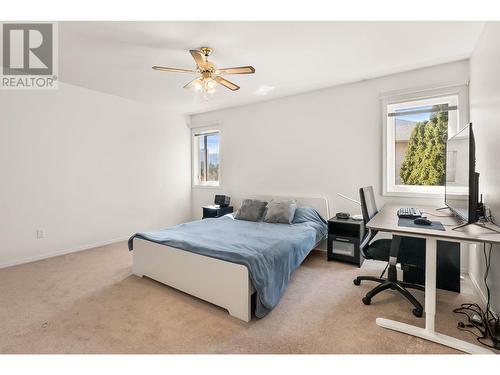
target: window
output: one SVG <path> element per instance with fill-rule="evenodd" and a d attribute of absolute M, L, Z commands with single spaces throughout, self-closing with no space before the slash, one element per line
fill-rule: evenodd
<path fill-rule="evenodd" d="M 220 180 L 220 132 L 217 130 L 210 130 L 212 131 L 197 132 L 193 133 L 193 177 L 194 185 L 201 186 L 219 186 Z"/>
<path fill-rule="evenodd" d="M 459 128 L 461 96 L 459 91 L 453 94 L 438 95 L 425 98 L 414 99 L 409 95 L 402 99 L 385 100 L 385 136 L 384 195 L 416 195 L 443 194 L 446 175 L 446 143 L 449 135 L 455 134 Z"/>

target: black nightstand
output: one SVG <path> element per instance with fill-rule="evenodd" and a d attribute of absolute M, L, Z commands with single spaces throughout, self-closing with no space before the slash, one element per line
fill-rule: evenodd
<path fill-rule="evenodd" d="M 221 207 L 211 205 L 209 206 L 203 206 L 203 219 L 210 218 L 217 218 L 233 212 L 233 206 Z"/>
<path fill-rule="evenodd" d="M 339 219 L 335 217 L 328 220 L 327 260 L 337 260 L 352 263 L 361 267 L 364 259 L 360 251 L 360 244 L 363 238 L 365 231 L 364 221 L 357 221 L 350 219 Z"/>

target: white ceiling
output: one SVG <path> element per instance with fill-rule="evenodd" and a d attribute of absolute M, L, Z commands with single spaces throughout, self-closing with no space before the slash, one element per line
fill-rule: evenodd
<path fill-rule="evenodd" d="M 139 101 L 169 106 L 174 111 L 185 113 L 197 113 L 290 95 L 307 91 L 462 59 L 469 57 L 483 27 L 483 22 L 59 22 L 59 77 L 61 81 Z M 232 92 L 222 87 L 210 98 L 181 87 L 192 79 L 190 74 L 158 72 L 151 69 L 152 64 L 184 68 L 194 68 L 194 61 L 187 50 L 209 45 L 215 50 L 211 58 L 219 67 L 253 65 L 257 72 L 253 75 L 234 75 L 225 77 L 242 87 L 238 92 Z M 275 88 L 263 96 L 266 86 Z"/>

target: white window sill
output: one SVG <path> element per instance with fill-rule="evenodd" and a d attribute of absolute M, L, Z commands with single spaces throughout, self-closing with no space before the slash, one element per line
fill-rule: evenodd
<path fill-rule="evenodd" d="M 397 197 L 418 198 L 439 199 L 439 198 L 444 199 L 444 191 L 443 194 L 433 193 L 403 192 L 386 192 L 382 195 L 384 196 L 391 197 Z"/>
<path fill-rule="evenodd" d="M 444 186 L 442 187 L 427 187 L 405 186 L 393 186 L 390 191 L 384 191 L 383 194 L 384 196 L 393 197 L 404 197 L 423 198 L 434 199 L 439 198 L 443 199 L 445 192 Z"/>
<path fill-rule="evenodd" d="M 219 184 L 193 184 L 192 187 L 192 189 L 222 189 L 222 186 Z"/>

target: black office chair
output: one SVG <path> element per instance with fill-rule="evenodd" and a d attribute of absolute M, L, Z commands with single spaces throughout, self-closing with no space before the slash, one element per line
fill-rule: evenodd
<path fill-rule="evenodd" d="M 362 301 L 365 305 L 370 305 L 372 298 L 379 293 L 387 289 L 396 290 L 406 298 L 414 307 L 412 311 L 415 316 L 421 317 L 423 313 L 423 307 L 406 288 L 411 288 L 424 291 L 424 287 L 419 285 L 397 280 L 397 273 L 396 264 L 400 263 L 403 269 L 410 267 L 416 267 L 424 270 L 425 262 L 425 239 L 395 236 L 391 239 L 379 239 L 370 243 L 378 232 L 368 229 L 360 245 L 361 253 L 366 259 L 370 259 L 388 262 L 388 275 L 387 279 L 383 278 L 385 270 L 380 277 L 366 276 L 359 276 L 353 281 L 355 285 L 360 285 L 361 281 L 374 281 L 380 283 L 368 292 Z M 375 201 L 373 187 L 368 187 L 360 188 L 360 197 L 363 219 L 365 224 L 378 213 Z"/>

